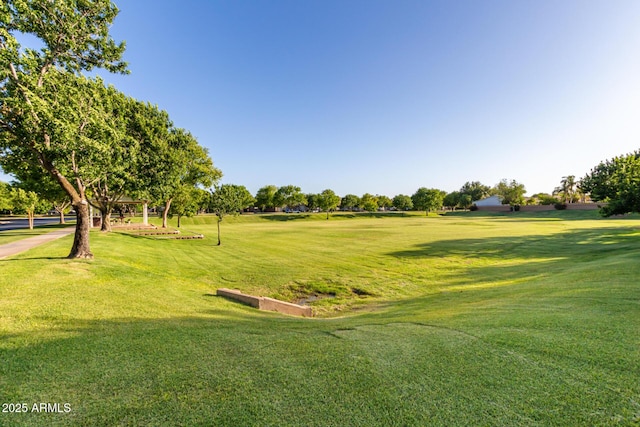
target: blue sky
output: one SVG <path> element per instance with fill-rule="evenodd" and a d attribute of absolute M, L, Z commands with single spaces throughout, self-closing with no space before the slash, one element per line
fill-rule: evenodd
<path fill-rule="evenodd" d="M 503 177 L 524 183 L 529 193 L 551 192 L 565 174 L 581 177 L 601 161 L 640 148 L 640 2 L 615 0 L 432 1 L 428 0 L 294 0 L 227 1 L 201 0 L 122 0 L 116 2 L 121 11 L 112 28 L 114 39 L 127 41 L 126 57 L 132 74 L 125 76 L 101 75 L 125 94 L 153 103 L 168 111 L 175 124 L 192 131 L 224 174 L 223 182 L 245 185 L 252 192 L 267 184 L 300 186 L 304 192 L 319 192 L 329 187 L 339 194 L 410 194 L 421 186 L 453 191 L 469 180 L 494 185 Z"/>

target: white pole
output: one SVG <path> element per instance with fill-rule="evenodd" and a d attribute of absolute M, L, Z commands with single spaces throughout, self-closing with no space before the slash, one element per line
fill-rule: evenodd
<path fill-rule="evenodd" d="M 145 201 L 143 204 L 143 223 L 145 226 L 148 225 L 148 203 Z"/>

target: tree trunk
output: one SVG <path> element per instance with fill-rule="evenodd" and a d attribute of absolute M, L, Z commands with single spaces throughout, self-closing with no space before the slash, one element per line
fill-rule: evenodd
<path fill-rule="evenodd" d="M 73 245 L 70 253 L 67 258 L 93 259 L 93 255 L 90 250 L 89 239 L 90 223 L 91 219 L 89 213 L 89 208 L 88 204 L 84 199 L 79 202 L 73 204 L 76 214 L 77 219 Z"/>
<path fill-rule="evenodd" d="M 34 226 L 34 212 L 28 212 L 28 219 L 29 229 L 32 230 L 33 230 Z"/>
<path fill-rule="evenodd" d="M 180 228 L 181 224 L 181 219 L 182 215 L 178 215 L 177 218 L 177 228 Z"/>
<path fill-rule="evenodd" d="M 221 244 L 220 226 L 220 223 L 222 220 L 220 217 L 217 222 L 218 241 L 217 245 L 220 246 Z"/>
<path fill-rule="evenodd" d="M 165 206 L 163 213 L 162 220 L 162 228 L 167 228 L 168 216 L 168 215 L 172 200 L 172 198 L 171 198 L 166 201 Z"/>
<path fill-rule="evenodd" d="M 59 223 L 61 224 L 63 224 L 67 223 L 65 221 L 64 214 L 64 210 L 59 210 Z"/>
<path fill-rule="evenodd" d="M 100 209 L 102 219 L 101 230 L 103 232 L 110 232 L 112 231 L 111 224 L 111 213 L 108 209 Z"/>

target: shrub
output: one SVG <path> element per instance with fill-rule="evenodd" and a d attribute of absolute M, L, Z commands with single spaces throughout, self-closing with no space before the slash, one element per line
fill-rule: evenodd
<path fill-rule="evenodd" d="M 475 205 L 470 206 L 469 210 L 472 211 L 477 211 L 479 209 L 477 205 L 473 204 Z"/>
<path fill-rule="evenodd" d="M 567 209 L 567 204 L 559 202 L 557 203 L 555 203 L 554 206 L 556 210 L 563 210 Z"/>

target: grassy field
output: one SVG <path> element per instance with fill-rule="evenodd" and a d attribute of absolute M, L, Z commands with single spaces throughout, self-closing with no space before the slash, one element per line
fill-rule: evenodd
<path fill-rule="evenodd" d="M 228 218 L 222 224 L 223 246 L 216 247 L 214 218 L 183 219 L 183 229 L 208 236 L 203 240 L 158 240 L 119 233 L 92 232 L 93 261 L 67 260 L 71 235 L 0 263 L 0 401 L 7 412 L 24 403 L 27 413 L 0 412 L 1 426 L 271 425 L 275 426 L 574 425 L 639 425 L 640 417 L 640 218 L 600 219 L 595 213 L 565 211 L 534 214 L 485 215 L 474 213 L 427 217 L 423 215 L 337 215 L 327 222 L 322 215 L 271 215 Z M 316 318 L 300 319 L 254 309 L 214 296 L 220 286 L 292 301 L 312 298 Z M 60 412 L 35 412 L 33 404 L 48 403 Z"/>

